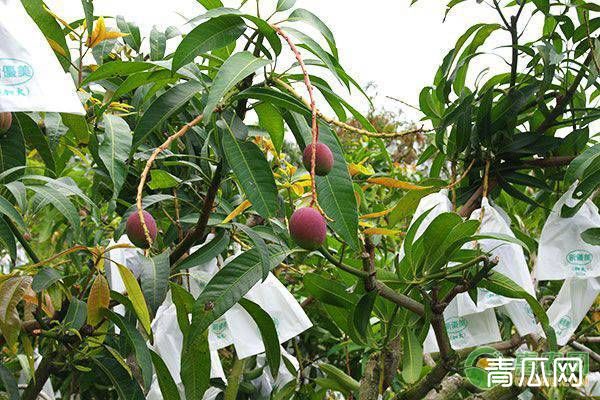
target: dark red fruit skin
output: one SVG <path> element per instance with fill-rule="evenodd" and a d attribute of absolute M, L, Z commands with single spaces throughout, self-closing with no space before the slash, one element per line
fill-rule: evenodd
<path fill-rule="evenodd" d="M 315 174 L 319 176 L 324 176 L 328 174 L 331 170 L 333 166 L 334 162 L 333 154 L 328 146 L 322 143 L 317 143 L 316 146 L 315 170 Z M 312 143 L 305 147 L 303 154 L 303 164 L 307 171 L 311 172 L 311 163 L 312 155 L 313 143 Z"/>
<path fill-rule="evenodd" d="M 0 133 L 4 133 L 9 130 L 12 124 L 12 113 L 8 112 L 0 112 Z"/>
<path fill-rule="evenodd" d="M 129 239 L 135 246 L 145 249 L 150 247 L 150 245 L 146 239 L 144 230 L 140 220 L 138 212 L 134 211 L 127 220 L 126 225 L 126 232 Z M 144 210 L 143 213 L 145 222 L 152 241 L 156 240 L 157 232 L 157 227 L 156 222 L 150 213 Z"/>
<path fill-rule="evenodd" d="M 307 250 L 314 250 L 319 248 L 325 242 L 327 230 L 325 219 L 317 210 L 311 207 L 304 207 L 296 210 L 292 215 L 289 221 L 289 228 L 290 234 L 294 241 L 301 247 Z"/>

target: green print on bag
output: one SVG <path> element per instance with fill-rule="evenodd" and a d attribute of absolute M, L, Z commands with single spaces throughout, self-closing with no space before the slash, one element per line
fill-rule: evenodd
<path fill-rule="evenodd" d="M 23 86 L 32 79 L 34 75 L 34 70 L 30 64 L 21 60 L 9 58 L 0 58 L 0 96 L 9 96 L 13 97 L 18 96 L 28 96 L 30 93 L 29 87 Z"/>
<path fill-rule="evenodd" d="M 585 276 L 588 271 L 593 259 L 593 255 L 589 251 L 583 250 L 574 250 L 567 254 L 566 259 L 567 262 L 577 276 Z"/>
<path fill-rule="evenodd" d="M 466 341 L 466 337 L 464 332 L 468 326 L 468 322 L 465 318 L 459 317 L 453 317 L 445 322 L 446 327 L 449 338 L 454 344 L 458 344 Z"/>
<path fill-rule="evenodd" d="M 563 316 L 559 321 L 556 330 L 556 334 L 559 336 L 563 336 L 571 327 L 572 323 L 572 319 L 568 316 Z"/>
<path fill-rule="evenodd" d="M 225 333 L 228 325 L 226 319 L 224 318 L 219 318 L 211 325 L 211 329 L 216 336 L 220 339 L 226 338 L 225 337 Z"/>

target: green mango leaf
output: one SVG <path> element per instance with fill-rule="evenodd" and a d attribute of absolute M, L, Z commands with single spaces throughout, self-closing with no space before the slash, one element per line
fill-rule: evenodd
<path fill-rule="evenodd" d="M 60 116 L 62 122 L 68 129 L 67 136 L 72 137 L 79 143 L 84 144 L 89 144 L 90 132 L 89 127 L 85 116 L 66 113 L 61 113 Z"/>
<path fill-rule="evenodd" d="M 249 300 L 243 298 L 238 302 L 250 315 L 259 328 L 262 340 L 265 347 L 266 357 L 273 379 L 277 379 L 279 369 L 281 360 L 280 342 L 278 336 L 275 324 L 269 314 L 265 311 L 257 304 Z"/>
<path fill-rule="evenodd" d="M 150 258 L 144 256 L 141 268 L 142 272 L 140 278 L 141 284 L 141 288 L 147 303 L 153 315 L 155 314 L 160 305 L 164 302 L 169 288 L 168 284 L 170 272 L 169 253 L 167 251 Z"/>
<path fill-rule="evenodd" d="M 254 106 L 254 109 L 258 115 L 260 127 L 267 131 L 275 148 L 278 153 L 281 152 L 284 140 L 284 121 L 279 109 L 270 103 L 262 102 Z"/>
<path fill-rule="evenodd" d="M 142 291 L 133 273 L 125 266 L 119 263 L 115 263 L 117 266 L 127 292 L 127 297 L 131 300 L 132 306 L 142 326 L 148 335 L 151 336 L 152 334 L 150 323 L 150 316 Z"/>
<path fill-rule="evenodd" d="M 597 144 L 587 149 L 573 160 L 569 165 L 565 174 L 565 182 L 570 185 L 576 180 L 581 178 L 584 174 L 587 169 L 592 165 L 598 161 L 595 160 L 600 159 L 600 144 Z"/>
<path fill-rule="evenodd" d="M 30 118 L 27 114 L 21 113 L 15 113 L 18 122 L 22 129 L 25 133 L 24 137 L 29 146 L 36 149 L 47 167 L 52 171 L 56 169 L 54 157 L 47 136 L 43 134 L 37 123 Z"/>
<path fill-rule="evenodd" d="M 218 271 L 208 283 L 202 292 L 194 303 L 190 333 L 190 341 L 192 342 L 206 331 L 209 326 L 242 298 L 262 277 L 262 261 L 258 250 L 252 249 L 239 255 Z M 290 250 L 280 245 L 269 245 L 271 269 L 278 265 L 290 254 Z"/>
<path fill-rule="evenodd" d="M 253 23 L 256 27 L 260 34 L 264 36 L 270 44 L 276 55 L 280 54 L 282 48 L 280 39 L 274 29 L 269 22 L 259 17 L 249 14 L 243 13 L 240 9 L 224 7 L 209 9 L 206 13 L 192 19 L 187 23 L 197 23 L 203 20 L 214 18 L 218 18 L 222 16 L 236 16 L 241 17 Z M 263 47 L 263 52 L 267 52 L 269 51 Z"/>
<path fill-rule="evenodd" d="M 137 329 L 135 325 L 120 315 L 107 309 L 104 312 L 107 318 L 117 326 L 118 326 L 121 332 L 120 335 L 125 337 L 133 349 L 136 361 L 140 369 L 145 388 L 148 390 L 152 382 L 152 376 L 153 372 L 151 355 L 145 340 Z"/>
<path fill-rule="evenodd" d="M 225 15 L 219 17 L 213 18 L 199 25 L 186 35 L 179 45 L 173 56 L 172 71 L 175 72 L 185 65 L 193 61 L 195 57 L 207 52 L 224 47 L 235 41 L 243 34 L 247 27 L 244 21 L 241 17 L 232 15 Z"/>
<path fill-rule="evenodd" d="M 404 329 L 403 346 L 403 361 L 402 376 L 404 381 L 409 384 L 417 382 L 421 374 L 423 363 L 423 350 L 420 342 L 413 329 Z"/>
<path fill-rule="evenodd" d="M 19 400 L 20 396 L 18 387 L 16 379 L 13 375 L 4 365 L 0 364 L 0 380 L 5 391 L 8 395 L 8 400 Z"/>
<path fill-rule="evenodd" d="M 109 114 L 105 114 L 103 119 L 104 125 L 104 136 L 101 143 L 99 144 L 98 153 L 112 180 L 114 189 L 112 197 L 117 198 L 125 180 L 128 172 L 128 168 L 126 162 L 130 152 L 132 139 L 131 131 L 128 124 L 121 118 L 117 116 Z"/>
<path fill-rule="evenodd" d="M 270 256 L 268 248 L 264 240 L 259 233 L 255 231 L 251 228 L 243 224 L 237 223 L 232 224 L 237 228 L 244 232 L 251 240 L 254 244 L 254 248 L 259 252 L 261 258 L 262 264 L 262 280 L 264 281 L 267 277 L 270 271 Z"/>
<path fill-rule="evenodd" d="M 49 287 L 53 284 L 58 281 L 62 278 L 60 273 L 56 269 L 48 267 L 42 267 L 33 278 L 31 287 L 35 292 L 39 292 Z"/>
<path fill-rule="evenodd" d="M 179 186 L 181 183 L 181 179 L 178 178 L 166 171 L 161 169 L 154 169 L 150 171 L 150 182 L 148 182 L 148 187 L 153 190 L 173 188 Z"/>
<path fill-rule="evenodd" d="M 81 0 L 82 7 L 84 11 L 86 25 L 88 37 L 91 37 L 93 32 L 94 16 L 94 9 L 93 0 Z"/>
<path fill-rule="evenodd" d="M 223 7 L 223 2 L 222 4 L 221 0 L 197 0 L 198 2 L 208 10 L 216 8 Z"/>
<path fill-rule="evenodd" d="M 189 81 L 172 87 L 165 92 L 153 102 L 142 116 L 134 131 L 132 151 L 134 151 L 145 139 L 148 135 L 161 126 L 177 111 L 197 94 L 203 91 L 203 86 L 200 82 L 194 81 Z"/>
<path fill-rule="evenodd" d="M 179 285 L 173 282 L 169 282 L 171 290 L 171 295 L 176 308 L 178 324 L 185 339 L 187 337 L 190 325 L 189 316 L 192 312 L 195 299 L 189 292 Z"/>
<path fill-rule="evenodd" d="M 16 243 L 15 239 L 14 234 L 11 228 L 5 218 L 0 218 L 0 249 L 5 249 L 10 256 L 12 260 L 16 260 L 17 256 L 17 252 Z"/>
<path fill-rule="evenodd" d="M 86 323 L 87 317 L 87 304 L 75 297 L 72 297 L 70 301 L 68 309 L 63 322 L 69 328 L 73 329 L 78 330 Z"/>
<path fill-rule="evenodd" d="M 167 38 L 165 32 L 161 31 L 154 26 L 150 33 L 150 57 L 152 61 L 159 60 L 163 60 L 166 49 L 166 44 Z"/>
<path fill-rule="evenodd" d="M 370 324 L 370 319 L 377 296 L 376 292 L 372 291 L 364 294 L 356 304 L 350 315 L 351 321 L 350 321 L 353 327 L 353 330 L 358 336 L 360 344 L 367 343 Z"/>
<path fill-rule="evenodd" d="M 340 387 L 344 389 L 344 391 L 352 393 L 358 390 L 360 386 L 359 382 L 338 368 L 330 364 L 324 363 L 319 364 L 319 368 L 330 378 L 336 382 Z"/>
<path fill-rule="evenodd" d="M 26 151 L 24 138 L 18 117 L 12 124 L 9 130 L 0 137 L 0 173 L 7 171 L 13 168 L 25 166 L 26 160 Z M 15 176 L 19 176 L 23 175 L 23 170 L 15 172 Z"/>
<path fill-rule="evenodd" d="M 581 235 L 582 239 L 587 243 L 592 244 L 590 245 L 600 246 L 600 228 L 591 228 L 584 231 Z"/>
<path fill-rule="evenodd" d="M 327 42 L 333 55 L 338 59 L 338 52 L 335 39 L 333 33 L 326 25 L 321 19 L 311 12 L 307 10 L 302 8 L 298 8 L 293 11 L 288 17 L 288 21 L 299 21 L 307 23 L 312 26 L 319 31 L 320 31 L 323 36 Z"/>
<path fill-rule="evenodd" d="M 128 76 L 123 82 L 115 91 L 109 101 L 105 102 L 105 109 L 109 106 L 111 101 L 118 99 L 124 95 L 144 85 L 151 83 L 169 82 L 177 80 L 177 77 L 174 78 L 169 70 L 161 69 L 162 70 L 141 71 L 143 72 L 134 73 Z"/>
<path fill-rule="evenodd" d="M 556 351 L 557 349 L 556 337 L 554 329 L 550 325 L 548 317 L 545 311 L 535 297 L 529 294 L 511 279 L 500 273 L 492 271 L 488 277 L 481 281 L 480 287 L 484 288 L 492 292 L 505 297 L 522 299 L 526 300 L 535 315 L 542 326 L 548 342 L 549 347 L 551 351 Z"/>
<path fill-rule="evenodd" d="M 346 286 L 336 281 L 331 280 L 314 273 L 309 273 L 304 276 L 303 281 L 305 289 L 313 296 L 323 303 L 349 310 L 354 308 L 354 306 L 358 300 L 357 296 L 346 291 Z"/>
<path fill-rule="evenodd" d="M 112 383 L 114 388 L 117 393 L 120 400 L 144 400 L 145 397 L 140 387 L 136 381 L 122 365 L 113 358 L 101 358 L 91 357 L 92 362 L 97 365 Z"/>
<path fill-rule="evenodd" d="M 85 78 L 82 82 L 82 87 L 90 83 L 118 76 L 126 76 L 153 68 L 158 67 L 154 64 L 149 62 L 135 61 L 124 61 L 116 60 L 103 64 Z"/>
<path fill-rule="evenodd" d="M 77 236 L 80 230 L 80 217 L 78 211 L 68 198 L 61 192 L 47 185 L 45 186 L 34 186 L 28 186 L 28 188 L 34 191 L 38 197 L 39 201 L 50 203 L 67 219 L 69 225 L 74 231 Z"/>
<path fill-rule="evenodd" d="M 210 376 L 211 366 L 210 353 L 208 341 L 208 331 L 204 330 L 196 340 L 184 342 L 184 350 L 182 354 L 180 374 L 185 390 L 186 399 L 202 399 L 206 391 L 210 386 Z"/>
<path fill-rule="evenodd" d="M 152 361 L 157 378 L 161 394 L 164 400 L 180 400 L 179 390 L 167 366 L 160 356 L 156 353 L 154 351 L 150 350 Z"/>
<path fill-rule="evenodd" d="M 277 189 L 271 169 L 262 151 L 253 142 L 238 140 L 235 136 L 233 130 L 227 121 L 223 119 L 220 121 L 225 128 L 222 143 L 223 151 L 227 160 L 246 196 L 253 206 L 256 211 L 263 217 L 267 219 L 276 215 L 278 207 L 277 198 Z"/>
<path fill-rule="evenodd" d="M 226 93 L 242 80 L 253 73 L 258 69 L 268 65 L 270 61 L 253 56 L 250 52 L 244 51 L 233 55 L 224 62 L 216 76 L 208 95 L 207 103 L 203 112 L 205 121 L 209 121 L 212 114 L 215 108 Z"/>
<path fill-rule="evenodd" d="M 310 117 L 311 113 L 309 109 L 299 100 L 289 94 L 267 87 L 251 87 L 237 94 L 235 98 L 238 99 L 248 99 L 246 98 L 254 99 L 277 106 L 281 110 L 285 110 L 306 116 L 306 117 Z"/>
<path fill-rule="evenodd" d="M 230 236 L 228 231 L 224 229 L 219 229 L 214 237 L 209 242 L 204 244 L 186 258 L 174 266 L 174 272 L 195 267 L 201 265 L 205 264 L 213 260 L 216 256 L 220 254 L 228 247 L 230 240 Z"/>
<path fill-rule="evenodd" d="M 123 33 L 127 34 L 127 36 L 124 36 L 123 39 L 127 45 L 128 45 L 137 52 L 141 51 L 140 50 L 141 44 L 141 38 L 140 31 L 138 27 L 135 23 L 131 22 L 125 20 L 124 17 L 119 15 L 116 19 L 118 29 Z"/>
<path fill-rule="evenodd" d="M 29 0 L 25 1 L 21 1 L 21 3 L 27 12 L 47 39 L 55 44 L 54 51 L 58 59 L 65 70 L 69 68 L 71 59 L 70 58 L 70 51 L 60 25 L 51 14 L 47 12 L 47 7 L 43 0 Z"/>
<path fill-rule="evenodd" d="M 286 11 L 290 9 L 295 5 L 296 1 L 297 0 L 278 0 L 276 8 L 276 11 L 279 12 Z"/>

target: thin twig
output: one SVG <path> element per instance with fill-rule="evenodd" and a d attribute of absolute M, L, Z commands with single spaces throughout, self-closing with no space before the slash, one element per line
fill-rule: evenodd
<path fill-rule="evenodd" d="M 309 106 L 311 110 L 311 127 L 312 143 L 310 177 L 311 175 L 311 201 L 310 206 L 314 206 L 317 202 L 316 182 L 315 178 L 316 168 L 316 150 L 319 134 L 317 120 L 317 110 L 313 87 L 311 83 L 307 68 L 299 51 L 289 36 L 277 25 L 272 25 L 273 29 L 287 42 L 295 57 L 298 62 L 303 74 L 304 82 L 308 92 L 310 100 Z"/>
<path fill-rule="evenodd" d="M 427 129 L 421 128 L 398 132 L 392 132 L 388 133 L 384 132 L 372 132 L 364 129 L 358 128 L 327 116 L 317 109 L 317 116 L 330 125 L 334 125 L 344 130 L 366 136 L 371 137 L 384 138 L 391 139 L 406 136 L 412 134 L 426 133 L 432 131 L 432 129 Z M 290 85 L 281 79 L 279 78 L 273 78 L 273 82 L 277 84 L 280 88 L 284 89 L 303 103 L 308 107 L 310 107 L 310 103 L 305 99 Z"/>
<path fill-rule="evenodd" d="M 140 181 L 138 185 L 136 199 L 136 206 L 138 215 L 149 247 L 151 246 L 153 241 L 144 218 L 142 201 L 143 191 L 147 178 L 149 172 L 155 160 L 160 153 L 169 147 L 174 140 L 186 134 L 189 129 L 201 122 L 203 118 L 203 114 L 201 114 L 186 124 L 177 132 L 167 138 L 167 140 L 154 150 L 152 154 L 147 161 L 145 167 L 140 176 Z"/>

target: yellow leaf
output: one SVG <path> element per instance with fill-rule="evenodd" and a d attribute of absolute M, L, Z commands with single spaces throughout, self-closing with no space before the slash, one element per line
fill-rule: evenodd
<path fill-rule="evenodd" d="M 409 182 L 401 181 L 392 178 L 382 177 L 376 177 L 372 178 L 368 178 L 367 182 L 384 186 L 392 188 L 407 190 L 424 190 L 430 188 L 430 186 L 420 186 Z"/>
<path fill-rule="evenodd" d="M 119 263 L 115 263 L 117 266 L 127 292 L 127 296 L 131 301 L 135 312 L 142 326 L 148 335 L 152 335 L 150 323 L 150 317 L 146 302 L 138 282 L 132 272 L 125 266 Z"/>
<path fill-rule="evenodd" d="M 103 320 L 102 314 L 102 310 L 109 307 L 110 300 L 110 291 L 108 283 L 104 275 L 98 274 L 91 287 L 87 303 L 87 321 L 89 325 L 94 326 Z"/>
<path fill-rule="evenodd" d="M 371 166 L 366 166 L 361 163 L 351 163 L 348 165 L 348 169 L 351 176 L 354 176 L 358 174 L 371 175 L 373 175 L 375 172 Z"/>
<path fill-rule="evenodd" d="M 47 40 L 51 48 L 57 53 L 63 56 L 63 57 L 67 57 L 67 54 L 64 48 L 61 46 L 55 41 L 53 39 L 47 38 Z"/>
<path fill-rule="evenodd" d="M 382 217 L 390 213 L 393 209 L 394 208 L 392 208 L 378 212 L 366 214 L 360 216 L 360 219 L 369 219 Z"/>
<path fill-rule="evenodd" d="M 291 188 L 296 195 L 298 196 L 302 196 L 304 193 L 304 188 L 302 184 L 303 183 L 298 182 L 291 185 Z"/>
<path fill-rule="evenodd" d="M 103 275 L 99 274 L 95 279 L 91 287 L 87 303 L 87 323 L 90 325 L 95 327 L 103 321 L 103 311 L 109 307 L 110 299 L 110 291 L 108 283 L 106 279 Z M 105 333 L 108 329 L 108 324 L 101 324 L 95 331 L 100 334 L 89 341 L 92 346 L 97 346 L 104 342 L 106 336 L 99 333 Z"/>
<path fill-rule="evenodd" d="M 364 234 L 369 235 L 392 235 L 390 236 L 398 235 L 402 234 L 402 231 L 390 229 L 373 227 L 372 228 L 368 228 L 363 231 Z"/>
<path fill-rule="evenodd" d="M 225 224 L 231 221 L 246 210 L 248 208 L 252 205 L 250 201 L 246 200 L 245 200 L 233 210 L 233 211 L 220 223 Z"/>
<path fill-rule="evenodd" d="M 286 161 L 285 163 L 286 165 L 286 171 L 288 175 L 288 176 L 292 176 L 297 171 L 297 167 L 291 164 Z"/>
<path fill-rule="evenodd" d="M 103 41 L 109 39 L 114 39 L 128 35 L 120 32 L 110 32 L 106 30 L 105 22 L 103 17 L 99 17 L 96 22 L 91 36 L 87 38 L 86 44 L 89 48 L 93 48 Z"/>

